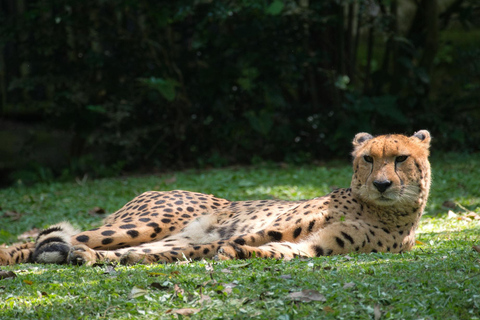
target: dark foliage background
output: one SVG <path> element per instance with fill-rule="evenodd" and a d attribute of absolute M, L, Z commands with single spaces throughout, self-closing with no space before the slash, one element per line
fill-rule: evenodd
<path fill-rule="evenodd" d="M 367 131 L 376 134 L 388 132 L 410 133 L 421 128 L 429 129 L 436 138 L 435 150 L 478 151 L 480 143 L 480 43 L 478 39 L 480 4 L 474 0 L 418 0 L 410 24 L 402 28 L 400 0 L 291 1 L 287 0 L 175 1 L 121 0 L 1 0 L 0 46 L 1 125 L 11 134 L 20 123 L 28 133 L 14 143 L 11 135 L 0 132 L 0 143 L 16 152 L 17 158 L 0 159 L 0 171 L 16 179 L 47 179 L 58 174 L 75 175 L 87 173 L 99 176 L 140 169 L 218 166 L 266 161 L 307 162 L 348 156 L 350 141 L 356 132 Z M 57 146 L 47 152 L 66 161 L 45 161 L 49 157 L 33 156 L 42 142 L 39 131 L 49 139 L 55 134 Z"/>

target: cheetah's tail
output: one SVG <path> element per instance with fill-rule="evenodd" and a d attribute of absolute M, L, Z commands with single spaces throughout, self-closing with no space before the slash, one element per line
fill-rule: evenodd
<path fill-rule="evenodd" d="M 67 222 L 61 222 L 50 227 L 40 232 L 39 236 L 37 238 L 35 246 L 35 250 L 32 257 L 33 261 L 39 263 L 56 263 L 58 264 L 65 263 L 71 247 L 71 236 L 80 232 Z"/>

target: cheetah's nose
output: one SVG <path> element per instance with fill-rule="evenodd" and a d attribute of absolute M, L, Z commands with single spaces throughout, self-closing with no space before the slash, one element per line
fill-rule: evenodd
<path fill-rule="evenodd" d="M 374 182 L 373 180 L 373 184 L 379 192 L 383 193 L 388 188 L 392 185 L 392 182 L 389 180 L 375 180 Z"/>

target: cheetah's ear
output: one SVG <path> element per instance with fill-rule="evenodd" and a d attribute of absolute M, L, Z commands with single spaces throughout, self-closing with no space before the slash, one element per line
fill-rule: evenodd
<path fill-rule="evenodd" d="M 431 147 L 430 146 L 431 136 L 428 130 L 421 130 L 414 133 L 415 134 L 411 137 L 418 139 L 422 145 L 423 145 L 427 148 Z"/>
<path fill-rule="evenodd" d="M 362 145 L 365 142 L 373 138 L 373 137 L 371 134 L 363 132 L 356 134 L 352 142 L 353 145 L 355 149 Z"/>

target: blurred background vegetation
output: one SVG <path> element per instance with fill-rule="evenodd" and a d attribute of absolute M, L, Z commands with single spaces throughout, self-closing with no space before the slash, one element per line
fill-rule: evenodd
<path fill-rule="evenodd" d="M 434 151 L 476 152 L 480 146 L 480 2 L 476 0 L 234 0 L 227 1 L 185 0 L 0 0 L 0 181 L 3 185 L 20 180 L 26 182 L 85 175 L 100 177 L 128 171 L 147 171 L 257 163 L 266 161 L 301 163 L 349 157 L 350 141 L 356 132 L 365 131 L 375 134 L 394 132 L 410 134 L 419 129 L 429 129 L 435 138 Z"/>

